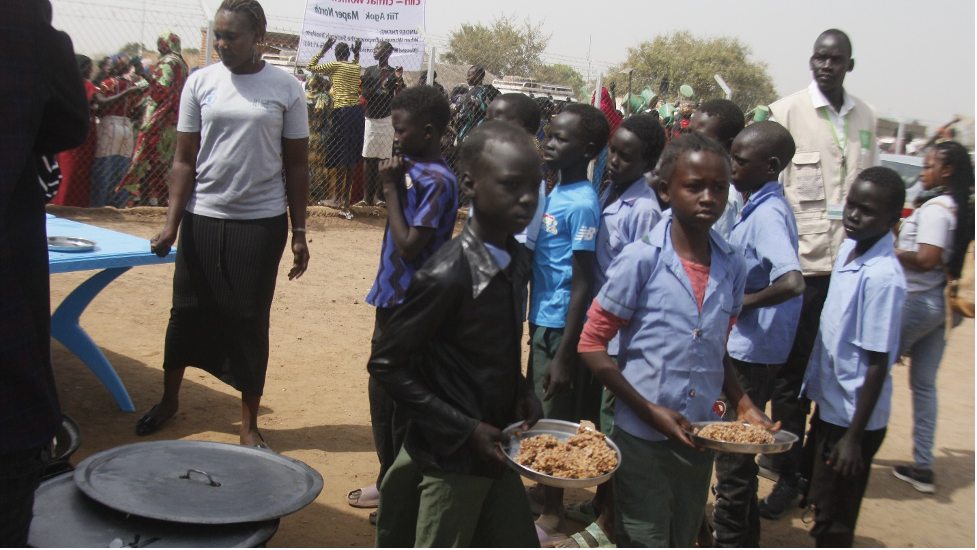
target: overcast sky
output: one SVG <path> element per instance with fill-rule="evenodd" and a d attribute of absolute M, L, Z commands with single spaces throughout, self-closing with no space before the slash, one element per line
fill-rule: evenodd
<path fill-rule="evenodd" d="M 591 58 L 594 71 L 625 62 L 628 48 L 664 33 L 687 29 L 698 37 L 736 36 L 752 48 L 754 59 L 766 63 L 778 94 L 787 95 L 811 83 L 808 61 L 816 36 L 822 31 L 835 26 L 847 32 L 852 39 L 856 66 L 846 79 L 845 89 L 873 105 L 881 116 L 916 118 L 933 129 L 956 114 L 975 115 L 975 2 L 971 0 L 944 0 L 939 2 L 911 0 L 821 0 L 812 3 L 777 0 L 702 0 L 682 3 L 653 0 L 631 0 L 623 2 L 575 2 L 551 0 L 427 0 L 426 23 L 433 42 L 443 42 L 461 23 L 488 23 L 502 13 L 539 22 L 552 37 L 544 59 L 549 62 L 563 62 L 584 70 Z M 153 10 L 175 9 L 167 6 L 183 5 L 183 10 L 200 11 L 201 0 L 54 0 L 55 24 L 69 32 L 84 52 L 85 32 L 63 17 L 78 19 L 79 8 L 90 13 L 92 5 L 149 6 L 151 21 Z M 307 0 L 263 0 L 271 25 L 299 29 Z M 219 0 L 202 0 L 216 9 Z"/>

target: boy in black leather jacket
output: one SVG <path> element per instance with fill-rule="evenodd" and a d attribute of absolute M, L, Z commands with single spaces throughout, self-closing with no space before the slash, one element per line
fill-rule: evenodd
<path fill-rule="evenodd" d="M 509 438 L 501 430 L 513 422 L 523 421 L 522 429 L 529 429 L 542 415 L 542 407 L 521 369 L 521 294 L 532 267 L 527 250 L 512 237 L 529 223 L 536 208 L 541 175 L 537 153 L 529 134 L 508 122 L 486 121 L 464 141 L 459 179 L 463 191 L 470 195 L 479 215 L 468 223 L 460 235 L 440 248 L 414 276 L 402 305 L 394 314 L 370 358 L 368 370 L 411 418 L 404 447 L 382 482 L 377 527 L 377 547 L 534 546 L 539 544 L 521 478 L 506 467 L 499 444 L 506 445 Z"/>

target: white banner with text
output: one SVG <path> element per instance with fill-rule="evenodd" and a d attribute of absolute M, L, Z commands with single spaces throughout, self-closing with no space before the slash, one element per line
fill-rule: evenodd
<path fill-rule="evenodd" d="M 390 66 L 400 66 L 409 71 L 422 69 L 425 46 L 423 40 L 423 31 L 425 27 L 425 0 L 308 0 L 306 8 L 297 56 L 299 65 L 305 65 L 321 48 L 328 37 L 333 36 L 337 42 L 346 42 L 351 48 L 357 39 L 362 40 L 360 65 L 366 67 L 377 64 L 372 55 L 375 45 L 381 41 L 388 41 L 396 50 L 389 60 Z M 335 60 L 330 50 L 320 62 L 329 62 Z"/>

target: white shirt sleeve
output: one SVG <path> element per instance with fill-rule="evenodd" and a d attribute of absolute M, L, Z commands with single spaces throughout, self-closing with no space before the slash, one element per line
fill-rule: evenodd
<path fill-rule="evenodd" d="M 308 111 L 306 102 L 301 83 L 289 75 L 291 82 L 289 88 L 291 97 L 288 105 L 286 106 L 284 114 L 284 123 L 282 133 L 282 137 L 286 139 L 300 139 L 309 137 Z"/>
<path fill-rule="evenodd" d="M 193 133 L 197 133 L 201 131 L 201 117 L 200 102 L 197 96 L 197 85 L 201 79 L 192 74 L 188 79 L 182 91 L 179 110 L 177 130 L 180 132 Z"/>

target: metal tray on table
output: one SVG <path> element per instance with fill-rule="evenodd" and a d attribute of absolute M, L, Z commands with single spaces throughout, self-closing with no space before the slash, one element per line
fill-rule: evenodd
<path fill-rule="evenodd" d="M 86 252 L 94 250 L 97 243 L 92 240 L 78 237 L 62 236 L 49 236 L 47 238 L 49 251 L 60 252 Z"/>

